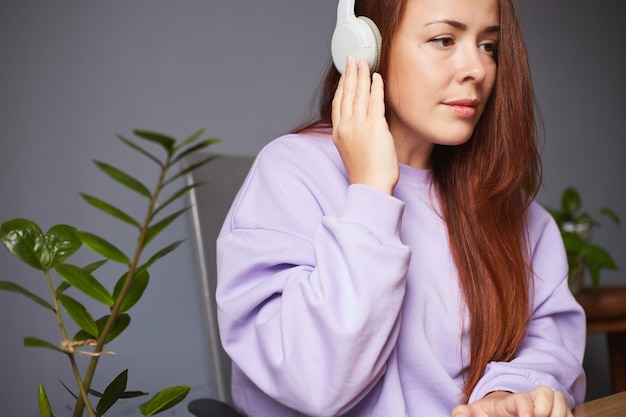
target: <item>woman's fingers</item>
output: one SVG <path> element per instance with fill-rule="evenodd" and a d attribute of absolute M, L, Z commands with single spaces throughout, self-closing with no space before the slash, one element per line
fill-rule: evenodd
<path fill-rule="evenodd" d="M 342 76 L 339 81 L 335 94 L 333 98 L 332 105 L 331 117 L 334 130 L 338 126 L 341 120 L 341 104 L 342 100 L 343 90 L 344 77 Z"/>
<path fill-rule="evenodd" d="M 551 417 L 554 404 L 554 392 L 548 387 L 539 387 L 531 392 L 531 396 L 534 407 L 534 411 L 537 417 Z M 557 417 L 565 417 L 563 416 L 554 416 Z"/>
<path fill-rule="evenodd" d="M 370 97 L 371 81 L 369 65 L 365 59 L 362 59 L 357 62 L 356 67 L 357 72 L 356 75 L 356 83 L 353 104 L 352 108 L 353 112 L 352 116 L 362 120 L 368 116 L 368 109 L 370 101 Z"/>
<path fill-rule="evenodd" d="M 347 59 L 346 67 L 342 75 L 343 81 L 340 109 L 341 117 L 343 119 L 350 119 L 352 116 L 355 96 L 356 94 L 358 70 L 357 65 L 353 57 L 349 56 Z"/>
<path fill-rule="evenodd" d="M 573 417 L 573 413 L 571 409 L 567 405 L 567 401 L 566 403 L 565 397 L 562 392 L 558 391 L 554 392 L 555 397 L 553 413 L 555 417 L 565 416 L 563 417 Z"/>
<path fill-rule="evenodd" d="M 572 412 L 567 405 L 563 394 L 546 386 L 539 386 L 529 393 L 525 392 L 513 393 L 494 392 L 479 400 L 467 405 L 461 405 L 454 408 L 451 413 L 451 417 L 573 417 Z"/>
<path fill-rule="evenodd" d="M 517 394 L 512 394 L 509 398 L 513 401 L 507 406 L 504 407 L 512 416 L 529 417 L 534 417 L 533 411 L 534 409 L 533 403 L 530 395 L 526 393 L 515 393 Z"/>
<path fill-rule="evenodd" d="M 357 61 L 350 57 L 347 61 L 345 70 L 339 81 L 332 105 L 333 139 L 348 173 L 350 183 L 364 184 L 391 194 L 399 176 L 399 171 L 395 145 L 384 114 L 384 91 L 382 79 L 378 73 L 371 77 L 368 63 L 364 60 Z"/>
<path fill-rule="evenodd" d="M 385 118 L 384 92 L 384 84 L 381 75 L 378 73 L 374 73 L 372 77 L 371 92 L 370 91 L 368 110 L 370 116 Z"/>
<path fill-rule="evenodd" d="M 352 57 L 348 57 L 345 70 L 340 79 L 332 104 L 332 117 L 333 125 L 338 125 L 342 120 L 350 120 L 352 117 L 363 118 L 367 117 L 369 104 L 371 100 L 370 95 L 370 88 L 371 86 L 369 64 L 364 60 L 357 61 Z"/>
<path fill-rule="evenodd" d="M 552 389 L 546 386 L 540 386 L 531 392 L 532 402 L 533 400 L 534 412 L 536 417 L 572 417 L 572 412 L 567 405 L 564 396 L 561 392 L 552 390 Z"/>

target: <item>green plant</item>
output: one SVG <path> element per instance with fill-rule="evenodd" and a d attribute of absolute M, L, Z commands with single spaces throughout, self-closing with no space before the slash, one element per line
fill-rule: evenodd
<path fill-rule="evenodd" d="M 617 214 L 611 209 L 604 206 L 596 216 L 582 210 L 582 202 L 580 194 L 576 188 L 570 186 L 565 188 L 561 196 L 560 208 L 556 209 L 546 206 L 546 208 L 555 219 L 561 231 L 568 258 L 569 268 L 569 279 L 570 285 L 576 276 L 588 270 L 591 277 L 593 292 L 599 287 L 600 273 L 602 269 L 616 270 L 617 267 L 612 257 L 604 247 L 591 243 L 590 238 L 592 229 L 600 226 L 599 218 L 601 214 L 619 226 L 620 220 Z"/>
<path fill-rule="evenodd" d="M 148 395 L 144 392 L 127 390 L 127 370 L 123 371 L 101 392 L 91 386 L 100 357 L 109 353 L 104 347 L 128 328 L 131 319 L 128 312 L 141 298 L 150 280 L 149 269 L 157 261 L 176 249 L 183 241 L 176 241 L 144 258 L 144 251 L 154 238 L 185 212 L 185 208 L 164 216 L 164 210 L 199 184 L 188 185 L 177 189 L 159 204 L 163 189 L 216 157 L 208 157 L 195 164 L 174 173 L 169 172 L 186 156 L 219 142 L 218 138 L 201 139 L 204 132 L 202 128 L 180 143 L 165 134 L 135 129 L 134 134 L 145 142 L 141 145 L 122 136 L 116 135 L 123 143 L 153 161 L 159 168 L 152 191 L 134 177 L 111 165 L 95 160 L 96 166 L 110 178 L 137 193 L 148 202 L 143 220 L 139 221 L 115 206 L 91 194 L 80 193 L 84 200 L 90 205 L 136 229 L 138 236 L 133 253 L 128 256 L 115 245 L 97 235 L 66 224 L 55 225 L 44 234 L 39 226 L 31 220 L 19 218 L 4 222 L 0 227 L 0 237 L 7 250 L 28 265 L 42 272 L 49 289 L 50 302 L 14 282 L 0 280 L 0 289 L 23 295 L 55 314 L 62 339 L 61 345 L 57 345 L 35 337 L 25 337 L 24 346 L 52 349 L 68 357 L 78 392 L 74 392 L 63 383 L 65 387 L 76 400 L 73 417 L 83 416 L 85 408 L 91 417 L 103 416 L 119 399 Z M 164 389 L 139 406 L 141 416 L 151 416 L 174 406 L 185 398 L 191 387 L 176 386 Z M 94 274 L 102 272 L 101 266 L 108 261 L 121 265 L 121 272 L 113 277 L 117 282 L 111 292 Z M 83 245 L 96 254 L 99 259 L 85 266 L 78 266 L 67 262 Z M 39 410 L 42 417 L 52 417 L 52 409 L 44 388 L 40 383 L 38 391 Z M 89 297 L 106 311 L 97 319 L 75 296 Z M 165 151 L 165 156 L 159 159 L 145 145 Z M 73 336 L 69 336 L 68 317 L 79 329 Z M 90 403 L 96 399 L 97 403 L 95 407 Z M 80 362 L 87 357 L 86 363 Z"/>

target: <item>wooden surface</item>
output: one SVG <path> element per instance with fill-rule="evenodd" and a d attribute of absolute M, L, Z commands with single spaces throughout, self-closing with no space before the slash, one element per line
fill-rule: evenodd
<path fill-rule="evenodd" d="M 576 296 L 576 298 L 586 312 L 588 325 L 588 333 L 615 332 L 621 332 L 626 331 L 626 287 L 607 287 L 598 288 L 597 293 L 593 293 L 590 288 L 583 288 Z"/>
<path fill-rule="evenodd" d="M 575 408 L 574 413 L 575 417 L 626 417 L 626 391 L 624 391 L 619 393 L 588 402 L 580 405 Z"/>
<path fill-rule="evenodd" d="M 586 312 L 587 318 L 587 333 L 606 333 L 611 367 L 611 374 L 613 385 L 613 392 L 619 392 L 626 391 L 626 287 L 600 287 L 596 293 L 587 288 L 576 294 L 576 298 Z M 625 410 L 622 416 L 626 416 Z"/>

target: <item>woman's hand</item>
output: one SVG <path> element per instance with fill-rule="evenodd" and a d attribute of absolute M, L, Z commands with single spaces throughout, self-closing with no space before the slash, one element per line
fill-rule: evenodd
<path fill-rule="evenodd" d="M 374 73 L 370 82 L 370 71 L 367 61 L 361 59 L 357 63 L 353 57 L 348 57 L 347 64 L 336 90 L 332 105 L 333 140 L 346 167 L 351 185 L 356 183 L 368 185 L 391 195 L 399 177 L 399 170 L 394 141 L 385 118 L 384 89 L 382 77 L 378 73 Z"/>
<path fill-rule="evenodd" d="M 541 386 L 528 393 L 521 393 L 495 392 L 488 395 L 483 398 L 468 405 L 461 405 L 454 408 L 451 413 L 452 417 L 573 417 L 572 412 L 566 404 L 563 394 L 546 386 Z"/>

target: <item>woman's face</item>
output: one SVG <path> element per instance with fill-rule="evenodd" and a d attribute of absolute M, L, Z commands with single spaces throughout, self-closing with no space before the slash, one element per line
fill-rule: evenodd
<path fill-rule="evenodd" d="M 408 0 L 406 9 L 391 43 L 388 69 L 385 80 L 388 123 L 395 140 L 400 162 L 412 165 L 427 165 L 434 144 L 457 145 L 463 143 L 469 139 L 480 117 L 494 85 L 496 74 L 496 54 L 499 37 L 499 19 L 498 0 Z"/>

